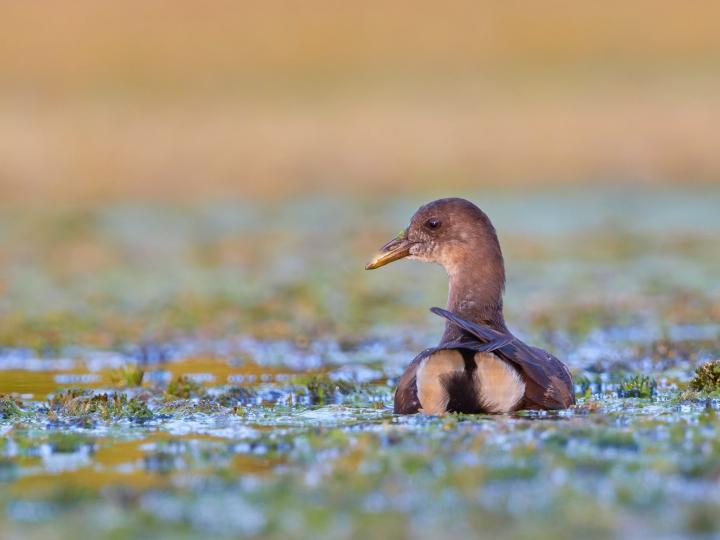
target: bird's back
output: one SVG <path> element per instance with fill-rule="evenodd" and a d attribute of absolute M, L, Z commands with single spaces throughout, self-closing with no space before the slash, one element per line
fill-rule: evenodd
<path fill-rule="evenodd" d="M 481 412 L 508 412 L 521 409 L 557 410 L 567 408 L 575 403 L 574 389 L 570 372 L 562 362 L 544 350 L 529 346 L 513 336 L 466 320 L 446 310 L 432 308 L 433 312 L 445 318 L 462 329 L 462 338 L 424 351 L 413 360 L 401 378 L 395 396 L 395 413 L 410 414 L 421 411 L 431 414 L 450 412 L 476 413 Z"/>

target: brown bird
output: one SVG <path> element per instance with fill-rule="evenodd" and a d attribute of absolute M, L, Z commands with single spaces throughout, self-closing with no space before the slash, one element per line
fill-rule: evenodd
<path fill-rule="evenodd" d="M 430 310 L 446 319 L 445 331 L 438 346 L 421 352 L 410 364 L 401 378 L 395 394 L 394 409 L 397 414 L 422 413 L 436 415 L 452 412 L 471 413 L 504 413 L 524 409 L 564 409 L 575 403 L 574 390 L 570 372 L 562 362 L 544 350 L 524 344 L 507 329 L 503 314 L 503 294 L 505 286 L 504 261 L 495 230 L 488 216 L 471 202 L 458 198 L 447 198 L 434 201 L 421 207 L 413 216 L 409 226 L 395 238 L 382 247 L 378 256 L 367 265 L 365 269 L 375 269 L 402 258 L 407 258 L 437 263 L 444 267 L 449 277 L 448 310 L 435 307 Z"/>

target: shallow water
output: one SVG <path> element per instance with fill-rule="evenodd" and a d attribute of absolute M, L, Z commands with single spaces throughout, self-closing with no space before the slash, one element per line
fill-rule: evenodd
<path fill-rule="evenodd" d="M 507 318 L 518 334 L 566 359 L 576 378 L 579 406 L 559 413 L 500 416 L 396 417 L 391 410 L 393 385 L 416 352 L 434 343 L 443 325 L 426 308 L 444 303 L 446 281 L 439 269 L 405 261 L 376 272 L 363 272 L 363 263 L 423 201 L 306 199 L 262 205 L 230 201 L 177 208 L 151 204 L 0 214 L 3 272 L 0 278 L 0 396 L 0 525 L 7 538 L 125 537 L 436 538 L 451 535 L 524 538 L 619 537 L 708 537 L 720 532 L 720 423 L 717 396 L 687 391 L 696 366 L 720 356 L 720 214 L 720 191 L 657 190 L 652 193 L 609 188 L 592 191 L 466 194 L 486 208 L 499 230 L 509 271 Z M 623 384 L 640 372 L 657 381 L 651 397 L 623 397 Z M 131 379 L 142 369 L 142 385 Z"/>

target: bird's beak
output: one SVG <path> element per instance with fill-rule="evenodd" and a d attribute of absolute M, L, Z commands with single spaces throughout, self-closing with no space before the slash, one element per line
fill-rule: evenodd
<path fill-rule="evenodd" d="M 395 261 L 407 257 L 410 253 L 410 248 L 413 243 L 407 239 L 407 232 L 403 231 L 395 238 L 383 246 L 373 260 L 366 265 L 365 269 L 368 270 L 376 269 Z"/>

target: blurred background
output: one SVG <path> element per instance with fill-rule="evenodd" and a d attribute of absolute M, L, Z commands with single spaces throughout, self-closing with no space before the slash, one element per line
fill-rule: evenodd
<path fill-rule="evenodd" d="M 710 0 L 673 1 L 653 0 L 594 2 L 413 1 L 352 3 L 328 1 L 105 2 L 80 0 L 73 2 L 5 2 L 0 28 L 0 188 L 3 202 L 56 203 L 126 199 L 191 200 L 229 196 L 276 198 L 312 192 L 386 194 L 467 187 L 625 182 L 702 184 L 716 181 L 720 170 L 717 130 L 720 119 L 720 31 L 720 5 Z"/>
<path fill-rule="evenodd" d="M 689 291 L 715 292 L 714 236 L 718 230 L 720 90 L 720 5 L 711 1 L 570 2 L 566 1 L 337 2 L 329 1 L 103 2 L 82 0 L 50 3 L 9 2 L 3 5 L 0 29 L 0 181 L 3 343 L 42 346 L 80 341 L 108 347 L 119 341 L 203 328 L 223 334 L 249 330 L 271 336 L 364 328 L 388 313 L 393 322 L 427 320 L 417 309 L 444 301 L 442 274 L 407 264 L 368 276 L 358 270 L 377 247 L 404 225 L 418 205 L 438 196 L 460 195 L 472 198 L 496 220 L 512 273 L 510 288 L 525 304 L 509 303 L 519 316 L 548 310 L 540 290 L 581 302 L 614 308 L 613 298 L 635 293 L 644 301 L 658 291 L 680 291 L 682 306 Z M 427 284 L 417 288 L 405 279 L 409 273 Z M 408 310 L 383 311 L 382 301 Z M 619 259 L 633 266 L 622 273 Z"/>

